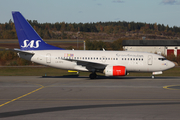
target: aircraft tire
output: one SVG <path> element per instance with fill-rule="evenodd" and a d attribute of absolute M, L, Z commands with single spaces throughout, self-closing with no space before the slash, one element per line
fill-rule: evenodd
<path fill-rule="evenodd" d="M 91 79 L 95 79 L 97 77 L 96 73 L 93 73 L 89 75 L 90 80 Z"/>
<path fill-rule="evenodd" d="M 156 77 L 152 75 L 152 79 L 154 79 Z"/>

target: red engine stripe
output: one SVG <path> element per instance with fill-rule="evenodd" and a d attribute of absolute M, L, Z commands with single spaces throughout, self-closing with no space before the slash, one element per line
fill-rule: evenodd
<path fill-rule="evenodd" d="M 113 76 L 125 76 L 126 74 L 126 68 L 123 66 L 113 66 Z"/>

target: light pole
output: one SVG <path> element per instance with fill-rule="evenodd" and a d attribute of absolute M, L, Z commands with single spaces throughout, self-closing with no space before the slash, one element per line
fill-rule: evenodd
<path fill-rule="evenodd" d="M 80 31 L 78 31 L 77 34 L 77 50 L 78 48 L 78 34 L 80 34 Z"/>
<path fill-rule="evenodd" d="M 85 46 L 85 40 L 84 43 L 84 51 L 86 49 Z"/>

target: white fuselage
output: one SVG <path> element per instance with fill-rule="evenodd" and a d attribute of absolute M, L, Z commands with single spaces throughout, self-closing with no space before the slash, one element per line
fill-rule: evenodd
<path fill-rule="evenodd" d="M 72 70 L 85 71 L 94 71 L 85 66 L 77 64 L 77 61 L 83 61 L 101 64 L 104 65 L 118 65 L 125 66 L 128 73 L 129 72 L 154 72 L 163 71 L 171 68 L 174 67 L 174 63 L 168 60 L 162 60 L 163 57 L 159 55 L 150 53 L 143 52 L 139 52 L 119 51 L 101 51 L 71 50 L 38 50 L 36 51 L 25 51 L 30 53 L 34 53 L 34 55 L 29 55 L 24 53 L 20 53 L 19 56 L 22 58 L 41 64 L 57 68 L 64 69 Z"/>
<path fill-rule="evenodd" d="M 116 51 L 97 51 L 75 50 L 65 50 L 62 48 L 60 48 L 50 45 L 43 41 L 43 40 L 37 33 L 24 17 L 23 17 L 21 13 L 17 11 L 13 11 L 12 13 L 17 35 L 20 47 L 20 49 L 13 49 L 13 51 L 16 51 L 20 57 L 30 61 L 49 66 L 62 69 L 81 71 L 89 71 L 93 72 L 88 76 L 92 79 L 96 78 L 96 72 L 102 72 L 107 76 L 123 76 L 127 75 L 127 72 L 153 72 L 153 74 L 163 73 L 161 72 L 168 69 L 174 67 L 174 63 L 165 59 L 164 57 L 155 54 L 142 52 L 138 52 Z"/>

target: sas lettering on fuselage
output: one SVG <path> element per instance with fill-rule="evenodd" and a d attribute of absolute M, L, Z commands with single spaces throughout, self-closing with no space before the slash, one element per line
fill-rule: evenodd
<path fill-rule="evenodd" d="M 34 42 L 35 40 L 32 40 L 29 42 L 29 40 L 25 40 L 23 42 L 24 43 L 24 46 L 21 45 L 22 48 L 27 48 L 27 47 L 30 47 L 30 48 L 38 48 L 39 47 L 39 42 L 41 42 L 41 40 L 36 40 L 36 42 L 35 42 L 35 46 L 34 46 Z M 29 43 L 28 42 L 29 42 Z"/>
<path fill-rule="evenodd" d="M 144 56 L 145 55 L 133 54 L 123 54 L 117 53 L 116 56 L 119 57 L 132 57 L 143 58 Z"/>

